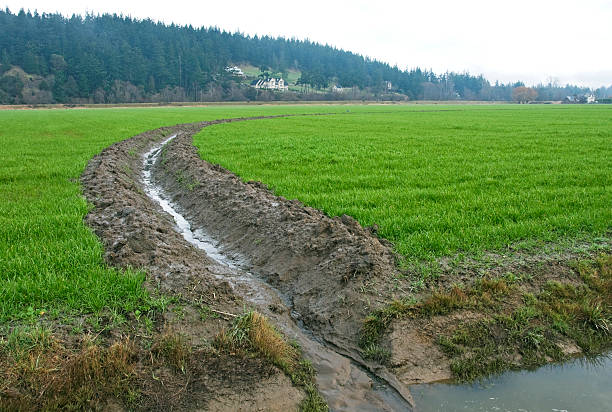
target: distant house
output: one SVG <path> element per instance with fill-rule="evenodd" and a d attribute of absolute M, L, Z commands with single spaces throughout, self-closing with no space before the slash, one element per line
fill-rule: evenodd
<path fill-rule="evenodd" d="M 332 86 L 332 92 L 341 93 L 344 91 L 344 88 L 343 88 L 339 86 L 336 85 Z"/>
<path fill-rule="evenodd" d="M 235 66 L 227 66 L 225 69 L 226 72 L 242 77 L 246 77 L 242 70 L 239 67 Z"/>
<path fill-rule="evenodd" d="M 269 78 L 265 79 L 259 79 L 252 82 L 250 85 L 257 89 L 266 89 L 273 90 L 288 91 L 288 85 L 286 85 L 284 79 L 280 78 Z"/>
<path fill-rule="evenodd" d="M 391 90 L 392 88 L 392 82 L 388 81 L 385 81 L 385 86 L 387 90 Z"/>
<path fill-rule="evenodd" d="M 564 100 L 563 99 L 563 103 L 570 104 L 590 104 L 597 103 L 597 101 L 595 95 L 591 94 L 583 94 L 585 95 L 580 95 L 566 96 Z"/>

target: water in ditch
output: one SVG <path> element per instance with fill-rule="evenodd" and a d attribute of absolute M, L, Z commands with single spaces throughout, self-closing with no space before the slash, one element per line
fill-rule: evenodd
<path fill-rule="evenodd" d="M 415 410 L 422 412 L 445 411 L 574 411 L 607 412 L 612 411 L 612 353 L 592 359 L 576 359 L 562 364 L 545 366 L 533 371 L 510 372 L 472 384 L 444 384 L 440 383 L 416 385 L 410 386 L 415 404 Z"/>
<path fill-rule="evenodd" d="M 332 411 L 411 411 L 412 407 L 408 400 L 410 396 L 409 392 L 396 389 L 383 380 L 372 375 L 350 359 L 338 353 L 312 335 L 289 316 L 266 312 L 269 303 L 282 301 L 282 297 L 271 287 L 251 273 L 241 269 L 243 261 L 238 257 L 224 254 L 217 243 L 200 228 L 193 228 L 167 197 L 161 188 L 153 182 L 152 171 L 164 146 L 177 136 L 173 135 L 151 149 L 144 155 L 143 182 L 146 194 L 174 219 L 177 229 L 187 241 L 206 252 L 207 256 L 216 263 L 218 267 L 211 267 L 211 271 L 226 280 L 246 299 L 263 310 L 265 314 L 274 318 L 275 323 L 288 338 L 297 341 L 317 372 L 316 379 L 319 390 L 328 403 Z"/>

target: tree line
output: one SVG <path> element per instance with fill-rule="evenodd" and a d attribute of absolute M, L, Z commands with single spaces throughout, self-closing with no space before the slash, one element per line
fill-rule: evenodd
<path fill-rule="evenodd" d="M 440 75 L 418 68 L 406 70 L 344 50 L 303 40 L 246 35 L 226 32 L 217 28 L 195 28 L 191 26 L 168 25 L 148 19 L 143 20 L 112 14 L 64 17 L 58 14 L 40 14 L 22 10 L 15 14 L 8 9 L 0 12 L 0 103 L 96 103 L 278 99 L 339 98 L 378 99 L 382 98 L 444 100 L 455 99 L 494 100 L 511 100 L 513 89 L 524 84 L 491 84 L 482 76 L 475 76 L 468 73 L 445 73 Z M 224 68 L 229 65 L 246 63 L 258 67 L 270 67 L 274 72 L 301 71 L 300 84 L 308 84 L 310 93 L 291 92 L 287 93 L 257 92 Z M 343 95 L 318 92 L 333 84 L 352 91 Z M 551 85 L 551 90 L 566 94 L 578 94 L 589 90 L 569 86 L 571 90 Z M 547 96 L 554 94 L 547 89 Z"/>

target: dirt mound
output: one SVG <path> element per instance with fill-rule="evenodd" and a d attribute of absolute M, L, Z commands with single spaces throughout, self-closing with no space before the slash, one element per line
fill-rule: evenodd
<path fill-rule="evenodd" d="M 348 216 L 330 218 L 318 210 L 304 206 L 296 200 L 289 200 L 276 196 L 259 182 L 243 182 L 232 173 L 217 165 L 213 165 L 200 158 L 189 133 L 184 133 L 168 144 L 162 156 L 163 169 L 154 174 L 160 184 L 184 216 L 206 230 L 208 234 L 222 245 L 223 253 L 234 255 L 258 275 L 279 290 L 289 302 L 294 316 L 300 319 L 315 334 L 355 357 L 360 357 L 357 345 L 359 331 L 364 318 L 379 302 L 380 294 L 376 287 L 396 272 L 395 258 L 388 243 L 378 238 L 373 229 L 361 227 L 357 221 Z"/>
<path fill-rule="evenodd" d="M 273 405 L 278 405 L 277 410 L 296 410 L 304 396 L 279 369 L 267 364 L 234 356 L 210 357 L 210 344 L 218 332 L 231 326 L 228 317 L 204 316 L 202 311 L 210 308 L 231 313 L 241 313 L 244 303 L 227 282 L 219 278 L 219 268 L 215 266 L 215 274 L 209 269 L 216 265 L 201 251 L 188 244 L 174 228 L 174 222 L 145 195 L 140 181 L 142 173 L 142 153 L 154 143 L 173 133 L 195 133 L 204 124 L 193 124 L 170 127 L 148 132 L 111 146 L 91 160 L 81 178 L 84 194 L 93 207 L 86 220 L 104 244 L 105 258 L 110 264 L 125 268 L 129 267 L 147 270 L 147 287 L 177 298 L 181 304 L 166 313 L 164 323 L 190 339 L 190 344 L 196 352 L 205 354 L 182 373 L 174 374 L 160 370 L 153 373 L 154 379 L 146 379 L 141 384 L 148 399 L 143 400 L 143 404 L 154 409 L 165 410 L 176 408 L 187 410 L 202 408 L 206 410 L 241 410 L 246 404 L 268 409 Z"/>

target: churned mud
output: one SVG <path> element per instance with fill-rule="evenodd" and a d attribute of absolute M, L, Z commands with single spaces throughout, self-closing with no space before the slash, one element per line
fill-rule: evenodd
<path fill-rule="evenodd" d="M 197 317 L 198 307 L 205 305 L 218 313 L 238 314 L 248 304 L 268 316 L 285 335 L 298 343 L 317 371 L 317 385 L 332 410 L 410 410 L 410 395 L 406 387 L 380 364 L 363 359 L 357 343 L 363 318 L 375 307 L 385 301 L 381 291 L 387 278 L 395 272 L 394 254 L 388 244 L 377 237 L 373 228 L 364 229 L 351 217 L 329 218 L 319 211 L 305 207 L 298 202 L 276 197 L 260 183 L 245 183 L 226 170 L 201 160 L 191 142 L 193 134 L 209 124 L 205 122 L 171 127 L 148 132 L 109 147 L 91 161 L 82 177 L 84 195 L 94 206 L 86 220 L 105 245 L 105 258 L 113 265 L 146 269 L 149 287 L 180 298 L 186 303 L 180 317 L 171 311 L 166 314 L 166 322 L 189 339 L 194 347 L 206 347 L 222 329 L 229 327 L 230 318 L 222 316 L 203 322 Z M 261 409 L 256 405 L 265 405 L 266 410 L 297 410 L 304 395 L 279 371 L 262 375 L 244 367 L 239 359 L 225 356 L 227 368 L 234 371 L 236 385 L 218 376 L 218 369 L 200 369 L 186 385 L 178 405 L 204 405 L 213 410 Z M 187 230 L 177 230 L 180 225 L 153 200 L 144 179 L 187 221 Z M 142 158 L 171 137 L 152 162 Z M 207 383 L 202 387 L 193 386 L 202 381 Z M 247 391 L 241 382 L 251 385 Z"/>
<path fill-rule="evenodd" d="M 352 357 L 359 358 L 358 336 L 362 320 L 371 310 L 385 300 L 379 289 L 382 282 L 396 271 L 394 256 L 390 246 L 376 236 L 373 229 L 361 227 L 357 221 L 348 216 L 330 218 L 320 211 L 304 206 L 298 201 L 275 196 L 263 184 L 256 182 L 245 183 L 229 171 L 200 159 L 189 134 L 181 134 L 163 150 L 161 162 L 164 172 L 158 174 L 159 182 L 190 222 L 206 229 L 208 235 L 219 243 L 225 254 L 234 255 L 246 266 L 269 284 L 278 289 L 289 304 L 295 318 L 303 322 L 313 333 Z"/>
<path fill-rule="evenodd" d="M 261 361 L 225 354 L 219 354 L 206 350 L 217 334 L 230 325 L 229 318 L 222 316 L 211 316 L 210 307 L 221 313 L 240 313 L 245 302 L 222 277 L 224 268 L 220 268 L 206 254 L 188 244 L 174 228 L 174 221 L 144 194 L 141 180 L 143 164 L 142 155 L 143 151 L 166 135 L 180 130 L 192 133 L 200 129 L 201 125 L 188 125 L 148 132 L 108 148 L 90 162 L 81 178 L 85 197 L 95 206 L 85 219 L 104 243 L 106 260 L 116 266 L 146 269 L 148 287 L 169 296 L 178 297 L 182 304 L 178 310 L 165 313 L 164 323 L 174 331 L 189 339 L 194 352 L 188 374 L 174 374 L 165 368 L 152 372 L 153 379 L 144 379 L 144 391 L 151 399 L 142 402 L 145 407 L 164 410 L 168 408 L 191 409 L 244 410 L 246 404 L 249 410 L 297 410 L 304 394 L 292 385 L 290 380 L 274 367 Z"/>

